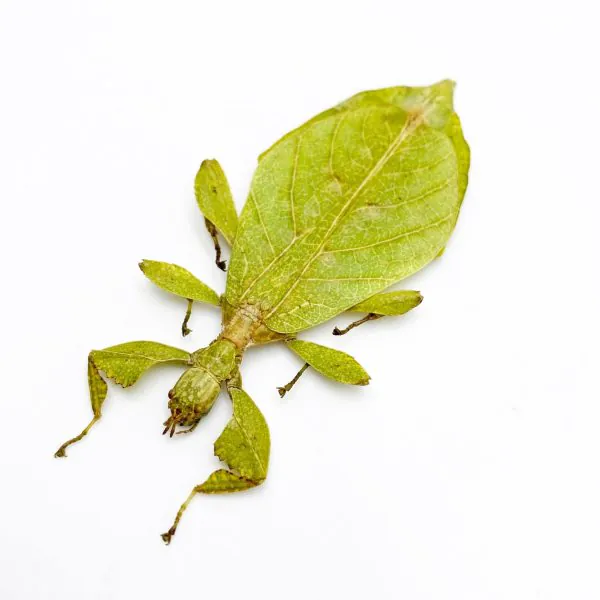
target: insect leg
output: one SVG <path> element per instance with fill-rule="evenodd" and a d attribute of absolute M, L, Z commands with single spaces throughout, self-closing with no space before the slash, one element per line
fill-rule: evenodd
<path fill-rule="evenodd" d="M 135 384 L 143 373 L 153 366 L 165 363 L 177 363 L 187 366 L 191 365 L 192 358 L 189 352 L 176 348 L 155 342 L 147 341 L 133 341 L 100 350 L 93 350 L 88 357 L 88 378 L 89 392 L 93 413 L 93 419 L 80 434 L 64 443 L 55 453 L 55 457 L 64 457 L 66 448 L 72 444 L 82 439 L 102 416 L 101 411 L 103 403 L 107 395 L 107 385 L 99 371 L 103 372 L 107 378 L 124 387 L 128 387 Z"/>
<path fill-rule="evenodd" d="M 373 313 L 369 313 L 368 315 L 363 318 L 358 320 L 351 323 L 346 327 L 340 330 L 336 325 L 333 330 L 333 335 L 339 336 L 347 333 L 351 330 L 366 322 L 378 319 L 385 315 L 378 315 Z"/>
<path fill-rule="evenodd" d="M 187 434 L 193 432 L 198 425 L 199 425 L 199 421 L 195 423 L 192 426 L 187 429 L 178 431 L 175 433 L 176 435 Z M 166 433 L 166 432 L 167 431 L 163 432 Z"/>
<path fill-rule="evenodd" d="M 95 416 L 93 418 L 80 434 L 69 440 L 61 445 L 54 455 L 56 458 L 65 457 L 67 456 L 65 451 L 68 446 L 79 441 L 84 437 L 100 418 L 100 416 L 93 415 Z"/>
<path fill-rule="evenodd" d="M 191 298 L 186 301 L 188 302 L 187 307 L 186 313 L 182 325 L 182 336 L 184 337 L 190 334 L 193 331 L 187 327 L 188 323 L 191 316 L 193 303 L 194 302 Z"/>
<path fill-rule="evenodd" d="M 307 363 L 305 363 L 292 380 L 285 385 L 281 387 L 277 387 L 280 397 L 284 397 L 286 393 L 290 391 L 295 384 L 300 378 L 304 372 L 310 365 Z"/>
<path fill-rule="evenodd" d="M 160 288 L 182 298 L 187 301 L 187 310 L 181 327 L 182 335 L 186 336 L 192 331 L 187 327 L 191 314 L 193 302 L 199 302 L 219 306 L 220 300 L 217 293 L 186 269 L 176 264 L 150 260 L 143 260 L 138 264 L 141 270 L 147 278 Z"/>
<path fill-rule="evenodd" d="M 194 487 L 184 502 L 179 509 L 172 525 L 167 532 L 161 534 L 163 541 L 168 545 L 175 534 L 181 518 L 196 494 L 207 494 L 230 493 L 246 490 L 255 487 L 265 480 L 253 481 L 235 474 L 225 469 L 219 469 L 211 474 L 207 480 L 202 484 Z"/>
<path fill-rule="evenodd" d="M 180 520 L 183 514 L 187 508 L 189 504 L 196 494 L 199 493 L 198 488 L 200 486 L 195 486 L 187 498 L 181 506 L 178 511 L 172 526 L 171 526 L 167 532 L 160 534 L 165 544 L 170 545 L 171 539 L 175 534 Z"/>
<path fill-rule="evenodd" d="M 217 234 L 218 231 L 231 246 L 235 238 L 238 221 L 238 217 L 227 179 L 218 161 L 214 160 L 204 160 L 201 165 L 195 179 L 195 193 L 198 206 L 205 219 L 205 224 L 214 244 L 216 253 L 216 265 L 225 272 L 225 262 L 221 258 L 221 250 Z"/>
<path fill-rule="evenodd" d="M 94 416 L 90 423 L 86 426 L 80 434 L 62 444 L 56 452 L 54 456 L 58 458 L 66 456 L 66 448 L 72 444 L 81 440 L 89 431 L 101 417 L 101 408 L 107 393 L 107 384 L 100 375 L 93 361 L 91 352 L 88 358 L 88 381 L 90 397 Z"/>
<path fill-rule="evenodd" d="M 240 371 L 238 366 L 236 367 L 230 376 L 226 381 L 226 387 L 229 394 L 231 395 L 232 389 L 242 389 L 242 380 Z"/>
<path fill-rule="evenodd" d="M 206 218 L 205 219 L 205 224 L 208 231 L 212 239 L 215 250 L 216 257 L 215 258 L 215 263 L 219 269 L 226 272 L 226 261 L 221 259 L 221 254 L 222 252 L 218 238 L 218 233 L 217 229 L 213 223 Z"/>
<path fill-rule="evenodd" d="M 286 343 L 287 347 L 300 357 L 306 364 L 291 382 L 279 390 L 282 397 L 297 380 L 308 365 L 321 374 L 335 381 L 342 383 L 354 385 L 367 385 L 370 379 L 368 374 L 358 362 L 351 356 L 341 351 L 304 340 L 292 340 Z"/>
<path fill-rule="evenodd" d="M 363 301 L 349 309 L 349 311 L 368 313 L 365 317 L 353 322 L 344 329 L 333 328 L 333 335 L 343 335 L 359 325 L 369 321 L 378 319 L 384 316 L 398 316 L 406 313 L 415 308 L 422 302 L 423 298 L 420 292 L 411 290 L 398 290 L 400 291 L 385 292 L 377 294 Z"/>
<path fill-rule="evenodd" d="M 200 485 L 194 487 L 178 511 L 172 526 L 161 537 L 168 545 L 176 531 L 183 514 L 196 494 L 208 494 L 231 493 L 245 490 L 258 486 L 266 479 L 270 452 L 270 437 L 268 427 L 262 414 L 247 393 L 232 382 L 228 387 L 233 406 L 233 417 L 215 443 L 215 455 L 228 466 L 230 470 L 221 468 L 215 471 Z"/>

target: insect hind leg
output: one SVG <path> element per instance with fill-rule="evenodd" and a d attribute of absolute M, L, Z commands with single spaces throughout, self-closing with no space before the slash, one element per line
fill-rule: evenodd
<path fill-rule="evenodd" d="M 337 326 L 333 328 L 332 334 L 338 336 L 343 335 L 362 324 L 372 320 L 375 320 L 383 317 L 385 315 L 381 315 L 373 313 L 369 313 L 368 315 L 363 318 L 350 323 L 346 328 L 340 329 Z"/>

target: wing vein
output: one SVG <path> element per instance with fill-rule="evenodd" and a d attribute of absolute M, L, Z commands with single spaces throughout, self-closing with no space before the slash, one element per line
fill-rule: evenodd
<path fill-rule="evenodd" d="M 422 200 L 446 189 L 452 182 L 451 178 L 445 180 L 442 184 L 419 195 L 397 203 L 381 205 L 377 204 L 373 205 L 367 205 L 358 207 L 353 211 L 356 212 L 363 210 L 384 209 L 397 208 Z M 328 250 L 323 253 L 329 252 Z"/>
<path fill-rule="evenodd" d="M 264 464 L 256 449 L 255 448 L 251 438 L 249 434 L 243 426 L 239 419 L 234 412 L 234 418 L 239 428 L 247 442 L 259 465 L 261 469 L 263 474 L 266 474 L 266 469 Z"/>
<path fill-rule="evenodd" d="M 449 220 L 454 214 L 453 210 L 449 214 L 427 225 L 411 230 L 402 233 L 385 240 L 366 245 L 356 247 L 330 250 L 323 254 L 328 254 L 348 252 L 363 250 L 392 242 L 405 237 L 408 237 L 435 227 Z"/>
<path fill-rule="evenodd" d="M 264 316 L 267 320 L 281 305 L 290 295 L 294 291 L 306 272 L 322 252 L 325 245 L 340 221 L 345 215 L 366 185 L 376 176 L 387 163 L 404 141 L 422 122 L 422 118 L 407 119 L 403 127 L 388 148 L 373 167 L 369 171 L 357 187 L 336 217 L 325 234 L 321 243 L 314 254 L 307 262 L 294 283 L 284 294 L 277 304 Z"/>
<path fill-rule="evenodd" d="M 388 281 L 388 279 L 383 277 L 338 277 L 320 278 L 313 277 L 309 278 L 304 278 L 304 281 Z"/>
<path fill-rule="evenodd" d="M 159 359 L 149 356 L 142 354 L 135 354 L 122 352 L 118 352 L 110 350 L 99 350 L 95 352 L 101 352 L 105 354 L 109 354 L 115 357 L 121 357 L 129 359 L 135 359 L 148 360 L 157 363 L 177 361 L 185 361 L 186 359 L 182 357 L 181 358 L 175 357 L 163 358 Z"/>
<path fill-rule="evenodd" d="M 295 150 L 294 163 L 291 182 L 290 187 L 290 198 L 291 212 L 293 232 L 293 237 L 296 238 L 297 232 L 296 218 L 295 211 L 295 188 L 299 154 L 300 144 L 303 136 L 299 136 L 296 145 Z"/>
<path fill-rule="evenodd" d="M 271 261 L 252 281 L 243 294 L 240 298 L 240 302 L 244 300 L 256 284 L 262 277 L 273 265 L 276 262 L 280 259 L 293 247 L 296 242 L 301 240 L 309 234 L 311 231 L 310 229 L 298 238 L 293 238 L 288 245 L 280 254 L 273 257 Z"/>
<path fill-rule="evenodd" d="M 333 132 L 331 141 L 330 145 L 329 160 L 329 169 L 333 178 L 337 180 L 338 179 L 335 173 L 333 165 L 333 159 L 335 142 L 337 138 L 338 132 L 345 117 L 345 113 L 343 113 L 335 127 Z"/>
<path fill-rule="evenodd" d="M 275 255 L 276 253 L 265 225 L 257 202 L 253 192 L 251 190 L 250 197 L 254 204 L 260 224 L 264 232 L 266 238 L 270 247 L 272 254 Z"/>

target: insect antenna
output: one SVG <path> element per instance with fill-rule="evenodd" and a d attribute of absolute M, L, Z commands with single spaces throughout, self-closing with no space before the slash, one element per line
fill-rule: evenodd
<path fill-rule="evenodd" d="M 179 419 L 178 418 L 174 418 L 172 424 L 169 435 L 170 438 L 172 438 L 175 432 L 175 430 L 178 424 Z"/>
<path fill-rule="evenodd" d="M 164 436 L 168 431 L 170 437 L 174 437 L 173 436 L 175 429 L 179 422 L 181 418 L 181 414 L 172 415 L 163 423 L 165 427 L 162 433 Z"/>

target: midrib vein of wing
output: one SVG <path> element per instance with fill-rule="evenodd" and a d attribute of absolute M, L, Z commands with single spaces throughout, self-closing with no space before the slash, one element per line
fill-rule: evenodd
<path fill-rule="evenodd" d="M 307 262 L 291 287 L 286 292 L 275 306 L 264 316 L 267 320 L 281 305 L 290 295 L 294 291 L 306 272 L 314 262 L 321 254 L 325 245 L 335 230 L 338 224 L 352 206 L 353 203 L 360 194 L 366 185 L 376 176 L 387 163 L 407 137 L 421 124 L 421 119 L 408 119 L 400 132 L 377 162 L 364 178 L 344 205 L 338 215 L 334 218 L 321 243 L 311 257 Z M 332 145 L 336 139 L 333 137 Z"/>
<path fill-rule="evenodd" d="M 185 360 L 183 357 L 179 358 L 180 357 L 160 358 L 158 359 L 153 357 L 142 354 L 134 354 L 130 353 L 120 352 L 109 350 L 100 350 L 99 352 L 115 356 L 122 357 L 130 359 L 136 359 L 149 360 L 153 362 L 167 362 L 174 361 Z"/>
<path fill-rule="evenodd" d="M 290 187 L 290 197 L 291 213 L 293 229 L 293 237 L 291 241 L 279 255 L 276 254 L 270 241 L 263 222 L 256 202 L 253 195 L 252 196 L 261 224 L 273 251 L 274 256 L 270 262 L 252 281 L 240 298 L 240 302 L 246 298 L 255 285 L 268 270 L 292 248 L 295 242 L 302 238 L 297 238 L 297 229 L 295 211 L 295 186 L 300 144 L 302 137 L 300 135 L 295 148 L 294 164 Z"/>
<path fill-rule="evenodd" d="M 251 440 L 250 436 L 240 421 L 237 416 L 234 415 L 234 418 L 239 428 L 247 442 L 259 465 L 263 473 L 266 473 L 266 469 L 264 464 L 255 447 Z"/>
<path fill-rule="evenodd" d="M 293 238 L 289 244 L 284 249 L 279 255 L 275 255 L 271 261 L 252 281 L 240 298 L 240 303 L 247 297 L 249 293 L 265 274 L 269 271 L 271 267 L 285 255 L 294 245 L 298 241 L 304 238 L 310 232 L 306 232 L 306 233 L 298 238 Z"/>

